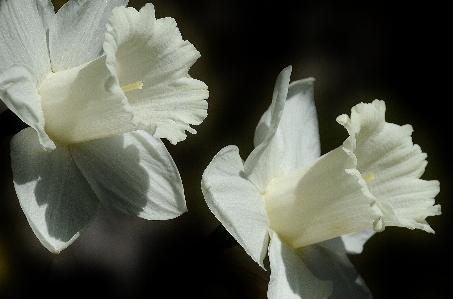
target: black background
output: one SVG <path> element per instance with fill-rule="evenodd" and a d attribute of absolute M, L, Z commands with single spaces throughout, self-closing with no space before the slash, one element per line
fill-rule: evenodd
<path fill-rule="evenodd" d="M 408 123 L 414 127 L 413 139 L 428 155 L 428 165 L 423 178 L 440 180 L 441 192 L 435 199 L 442 207 L 442 215 L 427 219 L 437 234 L 391 227 L 373 237 L 366 243 L 363 254 L 350 257 L 376 298 L 450 298 L 449 276 L 452 270 L 450 236 L 452 206 L 450 202 L 452 175 L 448 149 L 452 126 L 449 106 L 451 85 L 450 62 L 451 17 L 448 13 L 447 2 L 385 1 L 306 1 L 294 2 L 272 1 L 173 1 L 154 1 L 157 18 L 170 16 L 176 19 L 183 37 L 193 43 L 202 55 L 191 69 L 190 75 L 205 82 L 210 91 L 208 116 L 204 122 L 195 128 L 199 132 L 174 146 L 166 143 L 181 173 L 189 212 L 173 220 L 152 222 L 115 213 L 103 208 L 81 237 L 59 255 L 51 254 L 40 244 L 28 225 L 14 194 L 9 157 L 9 139 L 24 126 L 9 111 L 0 115 L 1 144 L 0 151 L 0 298 L 17 298 L 40 295 L 86 295 L 95 292 L 113 298 L 171 298 L 190 296 L 201 298 L 265 298 L 269 273 L 262 270 L 219 229 L 206 241 L 207 237 L 219 224 L 205 205 L 200 188 L 201 175 L 213 156 L 225 145 L 236 144 L 244 160 L 252 150 L 254 129 L 259 119 L 270 103 L 276 77 L 285 66 L 293 65 L 292 80 L 315 76 L 315 102 L 317 107 L 323 154 L 339 146 L 347 136 L 345 130 L 334 121 L 339 114 L 350 113 L 351 107 L 360 102 L 370 102 L 377 98 L 385 101 L 387 106 L 387 121 L 402 125 Z M 145 1 L 130 1 L 130 6 L 140 8 Z"/>

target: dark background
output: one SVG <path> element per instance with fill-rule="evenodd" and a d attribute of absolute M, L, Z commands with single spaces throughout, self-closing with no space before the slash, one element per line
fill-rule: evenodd
<path fill-rule="evenodd" d="M 199 133 L 174 146 L 166 143 L 181 173 L 189 212 L 173 220 L 152 222 L 115 213 L 103 208 L 96 219 L 76 241 L 59 255 L 50 254 L 39 242 L 28 225 L 14 194 L 9 157 L 9 139 L 24 126 L 8 111 L 0 115 L 0 298 L 18 298 L 40 295 L 58 296 L 99 294 L 113 298 L 176 298 L 182 296 L 195 296 L 199 298 L 265 298 L 269 272 L 262 271 L 220 228 L 211 233 L 219 224 L 205 205 L 200 188 L 201 175 L 213 156 L 225 145 L 236 144 L 244 160 L 252 150 L 254 129 L 260 117 L 270 104 L 274 83 L 279 72 L 288 65 L 293 65 L 292 80 L 315 76 L 315 99 L 319 117 L 322 154 L 341 144 L 347 136 L 345 130 L 334 120 L 339 114 L 348 113 L 354 104 L 380 99 L 387 103 L 387 121 L 402 125 L 408 123 L 414 127 L 413 139 L 428 155 L 428 165 L 423 178 L 440 180 L 441 192 L 435 199 L 442 207 L 443 215 L 427 219 L 437 234 L 391 227 L 373 237 L 366 243 L 363 254 L 350 257 L 376 298 L 450 298 L 451 251 L 450 238 L 452 205 L 450 201 L 452 180 L 450 159 L 447 150 L 452 129 L 449 110 L 451 79 L 450 47 L 451 23 L 447 2 L 433 1 L 362 1 L 238 2 L 216 1 L 166 1 L 153 1 L 158 18 L 170 16 L 176 19 L 183 37 L 193 43 L 202 55 L 191 69 L 190 75 L 205 82 L 210 90 L 208 116 L 204 122 L 195 128 Z M 140 8 L 145 1 L 130 1 L 130 6 Z"/>

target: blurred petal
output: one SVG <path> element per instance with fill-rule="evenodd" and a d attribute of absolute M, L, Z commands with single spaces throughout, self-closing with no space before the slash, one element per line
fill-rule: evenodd
<path fill-rule="evenodd" d="M 347 115 L 340 115 L 336 120 L 347 129 L 350 136 L 344 143 L 344 149 L 357 159 L 357 169 L 361 174 L 366 182 L 366 186 L 376 199 L 377 204 L 384 214 L 382 221 L 382 225 L 400 226 L 412 229 L 421 229 L 432 233 L 434 232 L 425 219 L 429 216 L 440 215 L 440 205 L 435 205 L 434 197 L 439 193 L 439 181 L 427 181 L 419 179 L 423 173 L 427 164 L 426 159 L 427 155 L 423 153 L 418 145 L 414 145 L 411 137 L 412 129 L 410 125 L 401 126 L 385 122 L 385 102 L 376 100 L 369 104 L 361 103 L 352 108 L 350 119 Z"/>
<path fill-rule="evenodd" d="M 346 251 L 340 238 L 335 238 L 318 244 L 297 249 L 296 254 L 305 264 L 316 277 L 320 279 L 329 280 L 333 282 L 333 292 L 329 299 L 368 299 L 372 298 L 371 292 L 365 284 L 363 280 L 357 272 L 347 256 Z"/>
<path fill-rule="evenodd" d="M 0 98 L 0 113 L 4 112 L 4 111 L 8 110 L 8 108 Z"/>
<path fill-rule="evenodd" d="M 0 1 L 0 73 L 13 65 L 25 65 L 31 68 L 39 83 L 50 71 L 50 62 L 46 34 L 46 17 L 50 17 L 49 11 L 52 6 L 50 1 L 44 0 L 16 0 L 14 1 Z"/>
<path fill-rule="evenodd" d="M 317 116 L 313 96 L 313 88 L 314 78 L 308 78 L 293 82 L 289 85 L 287 98 L 278 128 L 274 138 L 279 138 L 283 146 L 282 170 L 287 173 L 308 164 L 317 159 L 320 155 L 320 145 Z M 257 127 L 255 134 L 255 147 L 263 142 L 270 126 L 271 112 L 269 108 L 262 117 Z"/>
<path fill-rule="evenodd" d="M 9 109 L 13 112 L 25 123 L 36 130 L 38 134 L 40 143 L 47 149 L 54 149 L 55 145 L 44 130 L 45 124 L 44 117 L 41 105 L 41 98 L 36 88 L 37 80 L 28 68 L 20 66 L 12 66 L 12 67 L 0 73 L 0 97 Z"/>
<path fill-rule="evenodd" d="M 233 146 L 227 146 L 220 151 L 213 159 L 204 172 L 202 178 L 202 190 L 206 201 L 211 211 L 252 258 L 262 267 L 268 241 L 268 222 L 263 199 L 258 189 L 249 181 L 244 177 L 243 166 L 237 147 Z"/>
<path fill-rule="evenodd" d="M 356 232 L 351 233 L 344 235 L 341 236 L 341 240 L 342 240 L 347 253 L 351 253 L 358 254 L 362 252 L 364 244 L 376 233 L 373 229 L 369 228 L 371 229 L 367 229 Z"/>
<path fill-rule="evenodd" d="M 56 21 L 50 29 L 49 34 L 49 44 L 52 67 L 54 72 L 65 70 L 84 64 L 97 58 L 103 54 L 102 46 L 105 38 L 106 26 L 107 21 L 111 14 L 113 7 L 125 5 L 129 2 L 126 0 L 94 1 L 82 0 L 80 1 L 69 1 L 59 9 L 56 15 Z"/>
<path fill-rule="evenodd" d="M 255 148 L 244 163 L 244 170 L 245 174 L 250 181 L 254 183 L 261 193 L 263 193 L 268 183 L 275 177 L 282 174 L 283 170 L 281 166 L 284 147 L 280 138 L 274 138 L 281 119 L 286 101 L 288 90 L 288 88 L 292 67 L 288 66 L 280 73 L 277 79 L 274 90 L 272 102 L 270 108 L 271 119 L 270 120 L 269 128 L 263 142 Z"/>
<path fill-rule="evenodd" d="M 73 161 L 67 148 L 59 145 L 52 151 L 46 151 L 39 142 L 36 132 L 32 128 L 27 128 L 15 135 L 11 141 L 11 161 L 13 173 L 14 186 L 21 206 L 33 231 L 43 245 L 53 253 L 57 253 L 64 249 L 72 243 L 97 214 L 100 204 L 87 182 Z"/>
<path fill-rule="evenodd" d="M 183 40 L 176 23 L 172 18 L 155 19 L 154 8 L 152 4 L 147 4 L 138 12 L 133 8 L 118 8 L 113 10 L 112 16 L 109 20 L 104 48 L 107 55 L 107 64 L 113 74 L 117 75 L 119 83 L 123 88 L 130 104 L 135 113 L 134 121 L 142 128 L 146 128 L 158 138 L 166 138 L 174 144 L 186 138 L 186 132 L 197 133 L 190 125 L 199 125 L 206 116 L 208 92 L 206 84 L 188 76 L 189 69 L 201 55 L 190 42 Z"/>
<path fill-rule="evenodd" d="M 271 239 L 269 246 L 269 257 L 271 273 L 268 291 L 268 299 L 301 299 L 332 298 L 328 296 L 332 293 L 332 282 L 321 280 L 313 275 L 311 271 L 306 266 L 304 261 L 298 258 L 296 254 L 291 247 L 282 241 L 275 232 L 270 231 Z M 341 298 L 353 298 L 345 296 Z"/>
<path fill-rule="evenodd" d="M 179 173 L 170 155 L 161 140 L 155 138 L 145 131 L 138 131 L 116 136 L 71 145 L 70 149 L 76 163 L 103 204 L 115 210 L 128 214 L 136 215 L 142 218 L 153 220 L 161 220 L 175 218 L 187 210 L 185 203 L 183 187 Z"/>

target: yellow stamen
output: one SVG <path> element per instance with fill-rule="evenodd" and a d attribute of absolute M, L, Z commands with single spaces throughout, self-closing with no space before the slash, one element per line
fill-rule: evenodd
<path fill-rule="evenodd" d="M 371 173 L 367 174 L 367 175 L 363 177 L 366 182 L 371 180 L 375 179 L 375 176 Z"/>
<path fill-rule="evenodd" d="M 125 92 L 137 89 L 142 89 L 143 85 L 143 82 L 141 81 L 137 81 L 137 82 L 123 86 L 121 86 L 122 90 Z"/>

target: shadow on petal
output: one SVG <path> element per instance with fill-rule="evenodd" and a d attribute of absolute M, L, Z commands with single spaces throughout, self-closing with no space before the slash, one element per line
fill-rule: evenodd
<path fill-rule="evenodd" d="M 27 128 L 15 135 L 11 142 L 11 160 L 15 190 L 22 208 L 32 229 L 43 245 L 51 251 L 56 253 L 65 248 L 75 240 L 79 234 L 90 222 L 97 213 L 100 204 L 90 187 L 72 159 L 68 149 L 64 146 L 58 145 L 56 149 L 51 151 L 46 151 L 41 145 L 34 129 Z"/>
<path fill-rule="evenodd" d="M 341 238 L 335 238 L 317 244 L 300 248 L 296 250 L 296 254 L 305 264 L 308 268 L 318 279 L 329 280 L 333 282 L 333 293 L 329 298 L 336 299 L 334 298 L 368 299 L 372 298 L 371 293 L 361 277 L 356 270 L 346 254 L 346 250 Z"/>
<path fill-rule="evenodd" d="M 107 138 L 99 139 L 88 142 L 77 144 L 71 146 L 71 153 L 80 169 L 103 204 L 117 211 L 151 220 L 161 220 L 173 218 L 186 211 L 183 188 L 179 173 L 170 155 L 161 141 L 145 131 L 137 131 Z"/>

